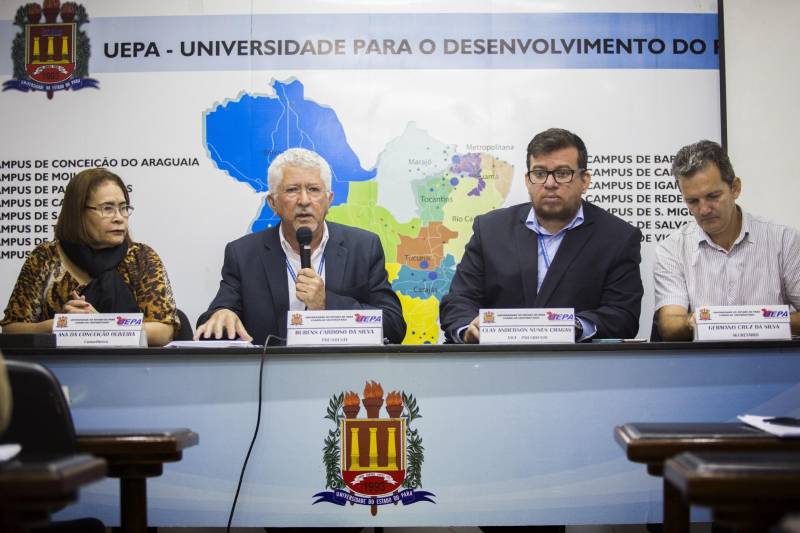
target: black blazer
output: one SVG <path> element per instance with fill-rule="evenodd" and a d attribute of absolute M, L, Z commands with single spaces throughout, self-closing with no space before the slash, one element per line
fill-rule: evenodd
<path fill-rule="evenodd" d="M 236 312 L 255 344 L 263 344 L 268 334 L 286 338 L 286 320 L 289 303 L 286 257 L 280 244 L 279 226 L 248 235 L 229 243 L 226 247 L 219 290 L 207 311 L 199 317 L 197 324 L 204 324 L 217 309 L 226 308 Z M 392 343 L 402 343 L 406 328 L 399 299 L 388 283 L 383 251 L 378 236 L 368 231 L 327 221 L 329 237 L 325 252 L 326 309 L 383 309 L 384 336 Z"/>
<path fill-rule="evenodd" d="M 637 334 L 643 288 L 639 268 L 641 231 L 595 205 L 583 201 L 584 220 L 581 225 L 567 232 L 537 294 L 538 242 L 537 234 L 524 225 L 532 205 L 527 203 L 496 210 L 476 218 L 473 225 L 473 235 L 466 248 L 447 295 L 440 303 L 440 321 L 448 341 L 454 341 L 457 330 L 471 322 L 478 314 L 479 308 L 518 308 L 573 307 L 578 315 L 591 321 L 597 326 L 596 338 L 631 338 Z"/>

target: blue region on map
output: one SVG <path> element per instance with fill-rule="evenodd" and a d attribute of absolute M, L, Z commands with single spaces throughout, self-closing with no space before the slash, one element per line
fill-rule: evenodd
<path fill-rule="evenodd" d="M 344 130 L 334 110 L 304 99 L 304 85 L 299 80 L 286 83 L 273 81 L 274 96 L 253 96 L 245 94 L 238 101 L 230 101 L 219 105 L 205 115 L 206 144 L 212 159 L 218 167 L 235 179 L 248 184 L 257 192 L 266 192 L 268 188 L 266 171 L 273 159 L 288 148 L 300 147 L 315 151 L 328 161 L 332 170 L 333 206 L 347 202 L 349 181 L 364 181 L 376 177 L 377 169 L 365 170 L 348 143 Z M 250 230 L 257 231 L 277 224 L 279 220 L 266 202 Z"/>
<path fill-rule="evenodd" d="M 433 297 L 440 301 L 447 293 L 452 279 L 455 273 L 456 263 L 455 258 L 448 253 L 435 270 L 427 270 L 410 268 L 406 265 L 401 266 L 398 276 L 392 283 L 393 290 L 410 297 L 425 299 Z"/>

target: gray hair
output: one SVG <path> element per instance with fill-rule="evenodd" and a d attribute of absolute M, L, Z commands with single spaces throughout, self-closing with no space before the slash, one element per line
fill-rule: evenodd
<path fill-rule="evenodd" d="M 267 170 L 268 188 L 270 192 L 277 191 L 283 179 L 283 170 L 285 166 L 291 166 L 309 168 L 318 168 L 320 171 L 320 176 L 327 190 L 331 191 L 331 184 L 332 174 L 330 166 L 324 158 L 315 152 L 302 148 L 292 148 L 283 152 L 274 159 Z"/>
<path fill-rule="evenodd" d="M 703 170 L 709 163 L 714 163 L 719 170 L 722 180 L 731 187 L 735 179 L 735 174 L 728 155 L 718 143 L 708 140 L 702 140 L 683 147 L 677 153 L 672 164 L 672 172 L 677 182 L 678 178 L 690 178 L 699 171 Z"/>

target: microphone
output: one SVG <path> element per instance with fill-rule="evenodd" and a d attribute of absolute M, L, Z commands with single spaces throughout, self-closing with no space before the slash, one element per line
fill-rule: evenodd
<path fill-rule="evenodd" d="M 312 238 L 312 232 L 310 228 L 305 226 L 300 226 L 296 232 L 296 236 L 300 249 L 301 268 L 311 268 L 311 250 L 310 246 Z"/>

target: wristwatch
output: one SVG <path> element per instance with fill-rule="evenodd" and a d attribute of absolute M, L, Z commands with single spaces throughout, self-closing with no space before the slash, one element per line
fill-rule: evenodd
<path fill-rule="evenodd" d="M 575 340 L 578 341 L 583 335 L 583 327 L 581 322 L 577 316 L 575 318 Z"/>

